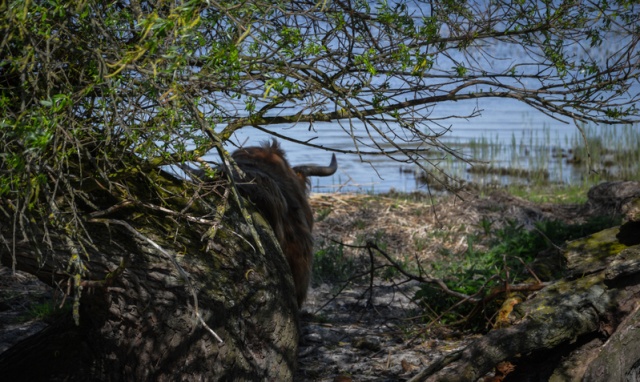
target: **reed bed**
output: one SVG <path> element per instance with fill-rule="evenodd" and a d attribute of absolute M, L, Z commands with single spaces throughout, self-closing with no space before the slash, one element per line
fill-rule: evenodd
<path fill-rule="evenodd" d="M 482 188 L 542 189 L 551 186 L 585 189 L 603 181 L 640 179 L 640 125 L 602 126 L 585 124 L 561 136 L 557 130 L 552 132 L 548 125 L 538 129 L 532 128 L 514 132 L 509 140 L 495 136 L 483 136 L 468 139 L 454 138 L 450 140 L 449 144 L 463 160 L 450 155 L 438 162 L 439 170 L 449 175 L 444 185 L 458 187 L 465 185 L 472 185 Z M 423 175 L 422 179 L 434 189 L 438 189 L 436 182 L 428 176 Z"/>

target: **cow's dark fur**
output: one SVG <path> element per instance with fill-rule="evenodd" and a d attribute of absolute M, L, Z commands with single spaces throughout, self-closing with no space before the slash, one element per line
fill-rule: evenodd
<path fill-rule="evenodd" d="M 273 140 L 260 146 L 241 148 L 233 153 L 232 157 L 244 174 L 234 176 L 238 188 L 242 195 L 252 201 L 272 227 L 289 264 L 293 277 L 298 305 L 300 308 L 306 297 L 311 275 L 313 255 L 313 241 L 312 236 L 313 214 L 307 199 L 309 183 L 308 176 L 325 176 L 333 174 L 336 170 L 337 166 L 334 156 L 330 167 L 308 166 L 291 167 L 277 141 Z"/>

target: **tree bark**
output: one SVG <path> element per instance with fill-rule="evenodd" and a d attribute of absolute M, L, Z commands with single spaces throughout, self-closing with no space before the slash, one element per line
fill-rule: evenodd
<path fill-rule="evenodd" d="M 256 214 L 252 215 L 260 242 L 252 241 L 251 227 L 238 207 L 231 203 L 223 217 L 217 221 L 215 238 L 208 239 L 212 225 L 138 206 L 129 206 L 95 219 L 90 216 L 83 222 L 92 242 L 80 241 L 85 249 L 79 253 L 87 270 L 81 281 L 82 291 L 79 308 L 79 325 L 75 325 L 70 311 L 48 328 L 0 355 L 0 374 L 3 380 L 20 381 L 108 381 L 142 380 L 165 381 L 221 381 L 292 380 L 296 362 L 298 335 L 297 306 L 288 265 L 267 224 Z M 0 246 L 1 262 L 10 266 L 15 256 L 17 268 L 28 272 L 62 291 L 71 290 L 72 275 L 66 271 L 70 262 L 70 247 L 63 231 L 45 233 L 32 228 L 30 241 L 16 242 L 15 254 L 6 246 Z M 38 254 L 33 244 L 52 240 L 51 250 Z M 167 186 L 176 180 L 165 174 L 157 179 Z M 91 200 L 106 209 L 111 205 L 98 197 Z M 222 203 L 219 196 L 209 196 L 209 202 L 215 206 Z M 4 225 L 2 236 L 14 237 L 9 225 Z M 173 201 L 172 211 L 181 211 L 181 202 Z"/>
<path fill-rule="evenodd" d="M 589 365 L 583 379 L 584 382 L 617 381 L 640 381 L 640 329 L 640 305 L 637 305 L 636 309 L 619 325 L 618 329 L 607 341 L 600 350 L 599 354 Z"/>

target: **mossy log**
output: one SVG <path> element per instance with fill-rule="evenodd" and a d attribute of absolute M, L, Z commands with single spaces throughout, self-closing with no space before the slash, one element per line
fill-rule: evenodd
<path fill-rule="evenodd" d="M 295 367 L 299 330 L 294 289 L 288 266 L 270 228 L 258 214 L 246 215 L 246 210 L 221 196 L 222 187 L 201 188 L 200 195 L 179 197 L 163 195 L 162 190 L 173 189 L 172 195 L 179 195 L 183 185 L 180 180 L 160 171 L 157 175 L 134 176 L 122 181 L 121 186 L 131 195 L 130 199 L 114 200 L 113 193 L 94 191 L 87 195 L 87 201 L 70 208 L 87 208 L 76 212 L 87 235 L 71 243 L 65 228 L 41 230 L 44 224 L 33 224 L 28 227 L 28 240 L 17 240 L 9 246 L 0 246 L 1 262 L 33 274 L 73 299 L 74 285 L 81 294 L 77 312 L 80 324 L 75 323 L 69 310 L 46 330 L 20 343 L 0 356 L 0 375 L 6 381 L 133 381 L 218 381 L 292 380 Z M 10 225 L 2 225 L 2 237 L 22 237 L 21 232 Z M 70 263 L 81 260 L 84 272 L 70 272 Z M 226 206 L 222 214 L 219 206 Z M 36 245 L 47 241 L 50 245 Z"/>
<path fill-rule="evenodd" d="M 485 377 L 489 380 L 502 381 L 546 380 L 555 381 L 586 381 L 621 380 L 638 372 L 640 356 L 640 335 L 637 330 L 640 295 L 640 244 L 629 245 L 619 241 L 626 224 L 568 243 L 563 253 L 566 262 L 565 277 L 532 294 L 527 300 L 515 306 L 509 317 L 511 325 L 493 330 L 468 345 L 464 349 L 446 356 L 418 374 L 410 381 L 475 381 Z M 507 375 L 489 376 L 490 372 L 502 362 L 509 362 L 516 368 Z M 635 232 L 640 239 L 640 231 Z"/>

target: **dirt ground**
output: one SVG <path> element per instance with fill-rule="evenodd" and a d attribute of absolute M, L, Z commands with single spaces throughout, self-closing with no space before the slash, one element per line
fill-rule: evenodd
<path fill-rule="evenodd" d="M 411 298 L 419 286 L 416 282 L 399 283 L 393 280 L 375 279 L 371 282 L 332 283 L 316 278 L 303 312 L 303 340 L 300 351 L 298 381 L 405 381 L 436 358 L 462 347 L 472 338 L 467 334 L 429 324 Z M 315 235 L 317 246 L 325 246 L 331 243 L 345 243 L 344 256 L 361 257 L 363 266 L 369 259 L 362 245 L 367 242 L 383 243 L 384 250 L 399 261 L 416 261 L 426 270 L 431 262 L 456 261 L 455 258 L 443 258 L 444 254 L 455 254 L 464 252 L 468 244 L 467 237 L 487 229 L 498 229 L 507 224 L 517 224 L 523 229 L 530 229 L 539 220 L 554 219 L 569 223 L 581 223 L 594 211 L 587 205 L 538 204 L 498 191 L 485 196 L 472 193 L 443 197 L 432 200 L 422 194 L 377 196 L 334 194 L 319 194 L 311 196 L 311 203 L 316 213 Z"/>

